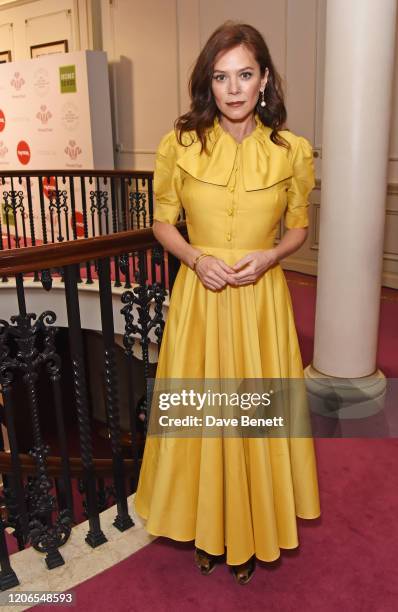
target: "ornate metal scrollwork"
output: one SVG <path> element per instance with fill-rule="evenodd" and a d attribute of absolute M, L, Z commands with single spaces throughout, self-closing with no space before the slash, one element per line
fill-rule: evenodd
<path fill-rule="evenodd" d="M 121 254 L 119 258 L 119 267 L 122 273 L 122 274 L 126 275 L 128 273 L 129 267 L 129 255 L 127 254 Z"/>
<path fill-rule="evenodd" d="M 98 225 L 99 233 L 101 236 L 103 232 L 102 221 L 104 219 L 106 232 L 107 234 L 109 229 L 108 226 L 108 216 L 109 212 L 108 201 L 109 195 L 107 191 L 99 189 L 94 190 L 90 190 L 89 194 L 90 202 L 90 208 L 92 227 L 93 235 L 95 235 L 95 215 L 97 212 Z"/>
<path fill-rule="evenodd" d="M 22 190 L 12 190 L 3 192 L 4 204 L 4 213 L 7 217 L 11 211 L 15 220 L 18 210 L 22 216 L 25 212 L 24 201 L 24 194 Z"/>
<path fill-rule="evenodd" d="M 62 213 L 64 214 L 65 220 L 66 239 L 69 239 L 68 214 L 69 209 L 68 204 L 68 196 L 67 191 L 54 188 L 48 191 L 49 203 L 50 221 L 52 237 L 54 241 L 54 216 L 56 215 L 58 223 L 58 234 L 57 238 L 58 242 L 64 241 L 65 237 L 61 234 L 62 220 Z"/>
<path fill-rule="evenodd" d="M 45 311 L 37 319 L 34 313 L 19 314 L 11 317 L 11 325 L 6 321 L 0 319 L 0 383 L 5 389 L 11 385 L 14 371 L 20 371 L 26 386 L 32 421 L 33 449 L 29 452 L 36 462 L 37 476 L 30 480 L 25 488 L 25 493 L 29 515 L 29 533 L 24 535 L 38 551 L 47 553 L 46 562 L 49 568 L 56 567 L 64 562 L 57 548 L 64 544 L 70 535 L 72 520 L 68 510 L 60 512 L 53 525 L 52 514 L 56 507 L 55 497 L 51 495 L 52 483 L 48 476 L 46 461 L 49 449 L 44 443 L 41 433 L 36 385 L 40 367 L 45 366 L 52 380 L 59 380 L 61 362 L 55 346 L 55 336 L 58 328 L 52 326 L 56 319 L 55 312 Z M 42 351 L 37 348 L 39 334 L 42 334 Z M 14 512 L 13 522 L 18 520 Z M 10 350 L 11 344 L 16 348 Z"/>
<path fill-rule="evenodd" d="M 18 211 L 22 221 L 23 235 L 26 239 L 25 219 L 27 215 L 25 210 L 24 199 L 24 192 L 21 190 L 16 190 L 12 189 L 8 191 L 3 191 L 3 196 L 4 202 L 3 207 L 3 211 L 6 223 L 7 230 L 7 234 L 10 240 L 10 225 L 15 226 L 15 235 L 14 239 L 17 248 L 19 245 L 20 238 L 18 232 L 18 223 L 17 225 Z"/>
<path fill-rule="evenodd" d="M 97 211 L 98 215 L 102 213 L 106 214 L 109 212 L 108 205 L 108 192 L 100 190 L 90 190 L 89 194 L 90 202 L 90 211 L 93 215 Z"/>
<path fill-rule="evenodd" d="M 51 290 L 52 286 L 52 276 L 50 270 L 51 269 L 45 269 L 41 271 L 41 278 L 40 276 L 41 283 L 44 289 L 47 291 Z"/>
<path fill-rule="evenodd" d="M 125 333 L 123 336 L 123 342 L 126 352 L 131 352 L 134 344 L 134 334 L 140 335 L 140 342 L 144 354 L 150 342 L 149 335 L 150 330 L 154 328 L 154 333 L 157 337 L 160 343 L 165 323 L 162 309 L 166 294 L 166 290 L 158 283 L 153 283 L 151 286 L 140 285 L 130 290 L 124 292 L 121 297 L 122 303 L 127 304 L 121 310 L 126 322 L 125 327 Z M 153 317 L 150 316 L 150 306 L 153 301 L 155 313 Z M 134 306 L 136 306 L 138 315 L 137 322 L 135 322 L 134 311 Z"/>
<path fill-rule="evenodd" d="M 152 248 L 152 260 L 154 264 L 159 266 L 163 264 L 164 258 L 164 251 L 162 246 L 160 245 L 156 245 L 156 246 Z"/>
<path fill-rule="evenodd" d="M 167 291 L 158 283 L 154 283 L 148 286 L 142 283 L 139 286 L 124 292 L 121 297 L 121 302 L 126 305 L 120 310 L 125 319 L 125 332 L 123 336 L 123 342 L 126 354 L 132 354 L 135 338 L 138 334 L 143 356 L 145 384 L 146 384 L 149 376 L 149 353 L 148 349 L 150 341 L 149 334 L 152 329 L 160 346 L 160 344 L 165 324 L 163 313 L 163 305 Z M 152 303 L 154 303 L 154 315 L 151 317 L 150 308 Z M 146 412 L 146 406 L 140 405 L 140 413 Z M 138 315 L 136 318 L 135 311 Z"/>
<path fill-rule="evenodd" d="M 146 220 L 147 218 L 147 196 L 146 192 L 134 191 L 129 192 L 129 212 L 132 218 L 131 228 L 143 228 L 147 226 Z"/>

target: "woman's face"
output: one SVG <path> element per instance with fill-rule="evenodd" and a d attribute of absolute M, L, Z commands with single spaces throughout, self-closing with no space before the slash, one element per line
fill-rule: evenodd
<path fill-rule="evenodd" d="M 212 79 L 212 89 L 216 104 L 219 110 L 224 117 L 233 122 L 239 122 L 244 120 L 254 112 L 259 96 L 260 89 L 265 87 L 268 75 L 268 68 L 262 78 L 259 65 L 251 51 L 242 44 L 218 55 L 215 62 Z"/>

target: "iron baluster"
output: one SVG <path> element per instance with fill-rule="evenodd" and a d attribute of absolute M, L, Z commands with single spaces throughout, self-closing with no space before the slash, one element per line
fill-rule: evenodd
<path fill-rule="evenodd" d="M 73 239 L 76 240 L 77 238 L 77 228 L 76 215 L 75 200 L 74 181 L 74 177 L 70 175 L 69 180 L 69 185 L 71 205 L 71 219 Z"/>
<path fill-rule="evenodd" d="M 31 181 L 29 175 L 26 178 L 26 185 L 28 201 L 29 218 L 30 228 L 31 242 L 32 246 L 36 246 L 35 230 L 33 210 L 32 200 L 31 185 Z M 34 281 L 37 282 L 39 281 L 39 276 L 37 270 L 34 273 Z"/>
<path fill-rule="evenodd" d="M 110 180 L 111 198 L 112 224 L 112 230 L 115 234 L 118 230 L 117 207 L 116 192 L 115 180 L 113 176 Z M 120 277 L 119 264 L 119 258 L 116 254 L 114 257 L 114 266 L 115 280 L 114 287 L 121 287 Z"/>
<path fill-rule="evenodd" d="M 125 472 L 122 454 L 118 390 L 117 372 L 115 358 L 115 346 L 111 283 L 109 258 L 98 260 L 99 291 L 101 312 L 101 319 L 104 348 L 105 387 L 106 401 L 106 409 L 109 427 L 112 452 L 113 471 L 117 505 L 117 515 L 113 524 L 122 532 L 134 524 L 128 513 L 125 485 Z"/>
<path fill-rule="evenodd" d="M 72 227 L 73 239 L 76 240 L 78 236 L 77 235 L 77 226 L 76 215 L 75 200 L 74 181 L 74 177 L 70 176 L 69 179 L 69 186 L 71 205 L 71 217 Z M 78 266 L 78 282 L 81 283 L 82 281 L 80 271 L 80 263 Z"/>
<path fill-rule="evenodd" d="M 130 203 L 129 210 L 132 220 L 132 227 L 135 229 L 141 229 L 141 217 L 142 219 L 142 227 L 146 227 L 146 193 L 138 191 L 138 181 L 136 178 L 135 183 L 135 191 L 129 192 L 129 201 Z"/>
<path fill-rule="evenodd" d="M 128 289 L 129 288 L 131 288 L 130 275 L 130 258 L 128 253 L 127 253 L 120 255 L 119 262 L 119 266 L 122 273 L 124 274 L 125 278 L 125 282 L 124 287 Z M 134 253 L 133 256 L 134 258 Z"/>
<path fill-rule="evenodd" d="M 139 252 L 139 263 L 140 269 L 136 279 L 139 284 L 130 291 L 125 291 L 121 297 L 122 303 L 126 304 L 121 312 L 125 318 L 125 333 L 123 336 L 123 343 L 126 349 L 132 349 L 134 342 L 134 335 L 139 335 L 143 361 L 145 386 L 146 397 L 148 397 L 148 387 L 147 383 L 149 376 L 149 351 L 148 349 L 150 340 L 149 335 L 152 329 L 159 340 L 161 338 L 164 326 L 163 310 L 162 306 L 165 298 L 166 292 L 157 282 L 147 286 L 146 261 L 145 252 Z M 156 306 L 154 316 L 151 318 L 150 309 L 153 300 Z M 135 306 L 138 314 L 137 322 L 135 322 L 134 313 Z"/>
<path fill-rule="evenodd" d="M 20 211 L 22 222 L 22 233 L 26 239 L 26 234 L 24 216 L 24 196 L 22 190 L 15 190 L 13 178 L 11 178 L 11 188 L 9 192 L 5 191 L 3 192 L 4 202 L 4 210 L 6 221 L 8 244 L 8 248 L 12 248 L 11 243 L 10 214 L 11 213 L 13 219 L 15 235 L 14 238 L 15 246 L 17 249 L 20 245 L 20 239 L 18 227 L 18 210 Z"/>
<path fill-rule="evenodd" d="M 108 188 L 108 180 L 106 176 L 103 177 L 104 189 L 104 205 L 103 210 L 105 217 L 105 232 L 108 236 L 109 232 L 109 214 L 108 201 L 109 195 L 107 190 Z"/>
<path fill-rule="evenodd" d="M 28 245 L 27 242 L 26 221 L 25 223 L 26 214 L 25 210 L 25 206 L 22 204 L 22 206 L 20 209 L 21 219 L 22 229 L 23 243 L 25 247 Z M 24 196 L 23 189 L 20 189 L 19 193 L 22 192 L 22 203 L 23 203 L 24 199 Z M 19 185 L 22 185 L 22 177 L 18 177 L 18 181 Z"/>
<path fill-rule="evenodd" d="M 82 206 L 83 216 L 83 221 L 84 237 L 88 239 L 88 228 L 87 209 L 86 194 L 85 177 L 82 176 L 80 181 L 81 189 Z M 93 284 L 91 269 L 91 263 L 89 260 L 86 264 L 86 273 L 87 277 L 86 280 L 86 284 Z"/>
<path fill-rule="evenodd" d="M 99 178 L 100 177 L 96 177 L 96 189 L 90 191 L 90 203 L 91 201 L 90 210 L 92 219 L 93 233 L 94 236 L 94 231 L 95 217 L 97 217 L 98 225 L 98 229 L 99 235 L 103 235 L 103 227 L 102 218 L 105 214 L 105 223 L 106 233 L 109 234 L 108 219 L 109 210 L 108 207 L 108 194 L 106 190 L 100 189 Z"/>
<path fill-rule="evenodd" d="M 64 418 L 61 385 L 61 360 L 59 356 L 56 352 L 55 337 L 57 329 L 51 326 L 46 326 L 44 330 L 44 343 L 46 354 L 46 365 L 52 386 L 54 401 L 57 430 L 61 460 L 62 476 L 57 486 L 65 502 L 59 510 L 67 510 L 68 514 L 72 523 L 76 523 L 74 515 L 74 507 L 71 481 L 72 482 L 69 457 L 67 446 L 66 434 Z"/>
<path fill-rule="evenodd" d="M 4 250 L 3 235 L 3 231 L 2 222 L 4 207 L 4 203 L 2 200 L 0 203 L 0 250 Z M 5 183 L 5 178 L 1 176 L 1 186 L 3 187 Z M 3 275 L 2 278 L 2 282 L 7 282 L 8 278 L 7 277 Z M 4 197 L 3 195 L 2 193 L 2 197 Z"/>
<path fill-rule="evenodd" d="M 93 204 L 93 191 L 94 190 L 90 189 L 90 206 L 91 222 L 92 236 L 96 236 L 95 225 L 95 207 Z M 94 179 L 90 176 L 88 180 L 90 186 L 91 185 L 92 185 L 93 180 Z"/>
<path fill-rule="evenodd" d="M 46 222 L 46 216 L 44 199 L 43 178 L 40 176 L 38 177 L 39 185 L 40 211 L 41 211 L 42 232 L 43 236 L 43 243 L 46 244 L 48 243 L 47 231 Z M 49 183 L 49 177 L 43 177 L 47 180 L 47 186 Z"/>
<path fill-rule="evenodd" d="M 55 189 L 48 192 L 50 201 L 49 206 L 51 230 L 52 242 L 55 242 L 55 219 L 57 220 L 58 228 L 57 242 L 63 242 L 65 238 L 62 233 L 62 213 L 64 213 L 66 229 L 65 230 L 66 239 L 69 239 L 69 230 L 67 220 L 68 218 L 67 213 L 68 209 L 67 200 L 67 192 L 65 189 L 61 190 L 58 187 L 58 177 L 56 177 Z"/>
<path fill-rule="evenodd" d="M 165 268 L 165 264 L 164 259 L 165 253 L 163 248 L 159 243 L 156 246 L 152 248 L 150 253 L 151 259 L 151 272 L 152 274 L 151 283 L 159 282 L 157 276 L 158 270 L 160 270 L 160 285 L 164 288 L 166 287 Z"/>
<path fill-rule="evenodd" d="M 80 447 L 83 466 L 83 474 L 84 488 L 86 493 L 89 525 L 89 531 L 85 539 L 88 544 L 94 548 L 107 541 L 101 529 L 98 508 L 96 493 L 91 431 L 88 408 L 88 403 L 81 323 L 79 302 L 78 298 L 76 269 L 74 265 L 69 265 L 64 268 L 65 289 L 68 321 L 70 350 L 72 362 L 74 388 L 79 427 Z"/>
<path fill-rule="evenodd" d="M 55 322 L 55 314 L 50 311 L 43 312 L 33 325 L 32 321 L 36 319 L 36 314 L 26 312 L 22 275 L 18 274 L 16 278 L 19 309 L 19 314 L 11 317 L 12 326 L 7 326 L 8 336 L 14 340 L 16 347 L 16 357 L 6 360 L 2 367 L 4 376 L 4 369 L 21 371 L 23 375 L 22 380 L 26 384 L 28 401 L 32 420 L 33 449 L 29 452 L 36 461 L 37 476 L 28 486 L 30 512 L 31 516 L 28 526 L 27 537 L 38 551 L 46 553 L 46 563 L 49 569 L 62 565 L 64 561 L 58 549 L 68 538 L 70 534 L 70 518 L 64 511 L 59 514 L 54 525 L 52 519 L 52 512 L 56 509 L 54 497 L 50 493 L 52 485 L 48 477 L 46 459 L 49 450 L 42 440 L 39 417 L 37 387 L 38 370 L 48 359 L 53 360 L 55 356 L 49 345 L 45 345 L 43 350 L 39 351 L 36 346 L 39 333 L 45 331 L 47 325 Z M 11 429 L 13 424 L 11 419 Z"/>
<path fill-rule="evenodd" d="M 5 590 L 13 587 L 19 584 L 17 576 L 11 566 L 9 557 L 5 535 L 5 524 L 2 517 L 0 515 L 0 570 L 1 568 L 0 577 L 0 590 L 4 591 Z"/>
<path fill-rule="evenodd" d="M 147 180 L 148 203 L 149 221 L 149 226 L 152 226 L 153 224 L 154 205 L 153 204 L 153 180 L 150 176 Z"/>
<path fill-rule="evenodd" d="M 69 217 L 68 212 L 69 214 L 68 199 L 68 193 L 67 191 L 64 187 L 61 192 L 62 196 L 62 207 L 61 209 L 64 213 L 64 217 L 65 229 L 66 239 L 68 240 L 70 239 L 69 222 Z M 62 184 L 65 188 L 66 181 L 66 178 L 67 177 L 63 176 L 61 178 Z"/>

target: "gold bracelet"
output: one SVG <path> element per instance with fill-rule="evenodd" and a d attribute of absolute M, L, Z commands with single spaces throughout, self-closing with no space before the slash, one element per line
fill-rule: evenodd
<path fill-rule="evenodd" d="M 195 271 L 196 271 L 196 266 L 198 262 L 200 259 L 205 257 L 210 256 L 210 253 L 202 252 L 196 257 L 193 263 L 192 270 Z"/>

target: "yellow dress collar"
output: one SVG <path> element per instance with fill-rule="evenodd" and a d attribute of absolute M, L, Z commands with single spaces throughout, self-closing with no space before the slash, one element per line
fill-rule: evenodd
<path fill-rule="evenodd" d="M 244 190 L 249 191 L 267 188 L 283 180 L 292 176 L 292 168 L 288 158 L 286 148 L 275 144 L 269 139 L 272 129 L 264 125 L 256 114 L 255 116 L 256 128 L 240 143 L 242 158 L 242 168 Z M 209 153 L 200 153 L 200 143 L 197 138 L 189 147 L 181 147 L 181 154 L 177 160 L 177 165 L 196 179 L 204 182 L 222 186 L 227 186 L 234 167 L 237 151 L 239 145 L 232 136 L 222 128 L 217 117 L 207 133 Z"/>

